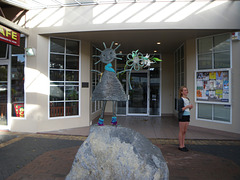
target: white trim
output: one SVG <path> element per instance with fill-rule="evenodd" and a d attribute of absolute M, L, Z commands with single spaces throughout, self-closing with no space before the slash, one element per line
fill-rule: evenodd
<path fill-rule="evenodd" d="M 24 107 L 24 117 L 16 117 L 12 116 L 12 105 L 13 105 L 11 101 L 11 93 L 12 83 L 11 85 L 12 79 L 11 75 L 12 63 L 12 55 L 13 57 L 12 50 L 12 45 L 8 45 L 8 59 L 0 61 L 2 65 L 7 65 L 8 67 L 7 87 L 7 124 L 8 125 L 0 125 L 0 129 L 7 130 L 11 130 L 12 122 L 12 120 L 26 120 L 26 79 L 26 70 L 27 58 L 25 50 L 24 53 L 25 57 L 24 64 L 24 69 L 23 67 L 24 73 L 24 101 L 23 99 Z M 20 36 L 25 38 L 25 42 L 24 47 L 25 45 L 24 49 L 27 45 L 27 36 L 26 36 L 22 34 Z"/>
<path fill-rule="evenodd" d="M 198 118 L 198 105 L 203 103 L 196 103 L 196 120 L 199 121 L 204 121 L 216 123 L 227 124 L 232 124 L 232 107 L 230 104 L 230 120 L 229 122 L 225 121 L 215 120 L 213 119 L 214 117 L 214 110 L 213 105 L 214 105 L 216 104 L 211 104 L 212 106 L 211 105 L 212 109 L 212 117 L 211 121 L 210 119 Z"/>
<path fill-rule="evenodd" d="M 48 75 L 49 81 L 48 85 L 49 89 L 48 100 L 48 120 L 62 119 L 69 118 L 81 117 L 81 89 L 82 85 L 81 78 L 81 41 L 79 40 L 65 38 L 52 36 L 50 38 L 49 36 L 48 57 Z M 62 116 L 50 117 L 50 89 L 51 85 L 50 76 L 50 60 L 51 54 L 56 54 L 63 55 L 64 57 L 64 66 L 65 68 L 63 69 L 64 73 L 64 79 L 63 83 L 64 89 L 64 99 L 60 101 L 56 101 L 57 102 L 63 102 L 64 104 L 64 115 Z M 79 91 L 78 89 L 79 95 L 78 100 L 73 100 L 70 102 L 78 102 L 78 115 L 72 115 L 66 116 L 66 102 L 65 98 L 66 94 L 65 95 L 67 85 L 66 84 L 66 56 L 68 55 L 75 56 L 77 57 L 78 55 L 79 63 L 79 69 L 77 70 L 72 70 L 74 71 L 78 71 L 79 75 L 78 74 L 79 81 L 78 79 L 79 86 L 78 84 Z M 51 53 L 51 38 L 60 39 L 64 40 L 65 45 L 63 53 L 57 53 L 55 52 Z M 79 43 L 79 54 L 70 54 L 66 53 L 66 40 L 75 41 Z M 56 102 L 55 101 L 51 101 L 54 102 Z"/>
<path fill-rule="evenodd" d="M 195 87 L 194 91 L 195 101 L 197 103 L 215 104 L 222 104 L 231 105 L 232 101 L 232 85 L 231 81 L 232 83 L 231 74 L 231 70 L 230 68 L 227 68 L 223 69 L 219 69 L 203 70 L 195 70 Z M 228 71 L 229 77 L 229 102 L 225 102 L 205 101 L 197 100 L 196 91 L 197 93 L 197 78 L 196 76 L 198 72 L 215 72 L 218 71 Z"/>
<path fill-rule="evenodd" d="M 150 115 L 150 71 L 148 67 L 147 76 L 147 115 Z"/>
<path fill-rule="evenodd" d="M 232 124 L 232 74 L 231 70 L 232 66 L 232 39 L 230 38 L 230 53 L 230 67 L 228 68 L 222 68 L 214 69 L 214 57 L 213 57 L 215 52 L 213 51 L 211 52 L 212 56 L 212 69 L 204 69 L 198 70 L 198 45 L 197 43 L 199 39 L 206 38 L 212 38 L 212 42 L 214 37 L 226 34 L 229 34 L 229 38 L 230 37 L 230 33 L 224 33 L 220 34 L 214 35 L 198 38 L 197 38 L 195 42 L 196 44 L 196 62 L 195 79 L 195 86 L 194 93 L 195 91 L 194 97 L 195 95 L 196 109 L 196 120 L 211 122 L 217 123 L 228 124 Z M 196 76 L 197 72 L 213 72 L 215 71 L 228 71 L 229 77 L 229 102 L 223 102 L 205 101 L 201 101 L 197 100 L 196 94 L 197 82 L 197 78 Z M 214 120 L 214 105 L 229 105 L 230 107 L 230 122 L 226 122 L 218 120 Z M 199 104 L 211 104 L 212 119 L 210 120 L 208 119 L 198 118 L 198 108 Z M 212 49 L 214 46 L 214 44 L 212 44 Z M 223 52 L 225 51 L 221 51 L 219 52 Z"/>
<path fill-rule="evenodd" d="M 8 55 L 9 53 L 9 58 L 4 60 L 0 60 L 0 66 L 3 65 L 3 66 L 7 66 L 7 71 L 8 69 L 7 76 L 7 104 L 6 102 L 7 108 L 7 125 L 0 125 L 0 129 L 3 130 L 9 130 L 10 128 L 10 123 L 11 113 L 10 115 L 9 111 L 11 108 L 11 98 L 10 100 L 11 94 L 10 92 L 11 88 L 11 72 L 10 74 L 11 70 L 10 57 L 10 49 L 12 48 L 9 48 Z"/>
<path fill-rule="evenodd" d="M 78 109 L 79 107 L 79 113 L 77 117 L 81 117 L 81 95 L 82 83 L 81 76 L 82 78 L 81 73 L 82 73 L 81 69 L 82 65 L 81 56 L 82 55 L 81 48 L 81 42 L 79 39 L 78 43 L 79 41 L 79 84 L 80 82 L 79 87 L 79 98 L 78 99 L 79 105 Z"/>
<path fill-rule="evenodd" d="M 185 43 L 182 43 L 174 52 L 174 106 L 173 109 L 174 107 L 174 112 L 177 113 L 178 113 L 178 99 L 179 99 L 178 95 L 178 91 L 181 86 L 186 85 L 186 76 L 185 78 L 186 72 L 186 60 L 185 55 L 186 57 L 185 52 Z M 178 87 L 175 86 L 176 85 L 178 86 L 178 82 L 177 78 L 179 74 L 180 76 L 180 83 L 179 81 L 180 86 Z M 182 73 L 181 63 L 183 60 L 184 66 L 184 70 L 182 75 Z M 184 51 L 183 58 L 184 59 L 181 59 L 181 48 L 183 48 L 183 53 Z M 177 60 L 177 56 L 176 55 L 179 50 L 180 52 L 180 56 Z M 179 61 L 180 71 L 181 72 L 178 72 L 178 68 L 177 64 Z M 184 77 L 184 82 L 182 82 L 182 76 Z M 175 101 L 175 97 L 177 101 L 176 103 Z M 177 109 L 175 109 L 175 104 L 176 106 Z M 176 68 L 177 65 L 177 70 Z M 177 95 L 176 93 L 177 90 Z"/>
<path fill-rule="evenodd" d="M 160 61 L 159 72 L 159 78 L 160 76 L 159 80 L 160 78 L 159 87 L 159 115 L 150 115 L 153 116 L 162 116 L 162 110 L 161 112 L 162 102 L 162 64 Z M 160 56 L 162 60 L 162 55 L 160 55 Z"/>
<path fill-rule="evenodd" d="M 0 57 L 0 62 L 5 61 L 7 58 L 9 54 L 9 50 L 10 48 L 9 47 L 10 45 L 6 43 L 5 44 L 7 45 L 5 51 L 6 49 L 5 53 L 5 57 Z M 2 43 L 4 43 L 3 41 Z"/>
<path fill-rule="evenodd" d="M 196 38 L 195 43 L 196 47 L 195 45 L 196 49 L 196 70 L 198 70 L 198 43 L 197 45 L 198 41 L 199 40 L 205 38 L 210 38 L 211 36 L 212 40 L 212 48 L 214 48 L 213 39 L 214 37 L 219 36 L 226 34 L 230 35 L 229 36 L 230 44 L 230 66 L 229 68 L 233 67 L 232 66 L 232 41 L 231 34 L 229 33 L 222 33 L 220 34 L 211 35 L 207 36 L 198 38 Z M 212 68 L 210 69 L 214 69 L 214 55 L 215 51 L 212 51 L 208 53 L 201 53 L 204 54 L 212 54 Z M 227 53 L 227 50 L 222 50 L 224 51 L 216 51 L 219 52 L 224 52 L 226 51 Z"/>

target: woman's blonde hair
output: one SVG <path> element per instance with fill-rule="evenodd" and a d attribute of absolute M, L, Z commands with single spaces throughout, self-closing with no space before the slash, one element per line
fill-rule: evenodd
<path fill-rule="evenodd" d="M 179 98 L 183 97 L 182 96 L 183 89 L 186 88 L 187 90 L 187 87 L 185 86 L 181 86 L 179 89 Z"/>

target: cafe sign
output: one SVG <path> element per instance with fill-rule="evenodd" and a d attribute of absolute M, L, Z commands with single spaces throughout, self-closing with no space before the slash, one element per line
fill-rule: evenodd
<path fill-rule="evenodd" d="M 2 41 L 12 45 L 19 46 L 20 46 L 20 33 L 13 30 L 2 25 L 0 25 L 0 41 Z"/>

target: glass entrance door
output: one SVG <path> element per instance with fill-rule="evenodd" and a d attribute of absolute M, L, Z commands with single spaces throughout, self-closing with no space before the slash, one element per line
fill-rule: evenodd
<path fill-rule="evenodd" d="M 1 60 L 0 62 L 0 125 L 7 125 L 7 106 L 8 98 L 7 100 L 8 94 L 8 65 L 1 65 Z"/>
<path fill-rule="evenodd" d="M 148 73 L 146 72 L 132 72 L 131 75 L 130 79 L 131 79 L 132 90 L 131 91 L 128 87 L 127 89 L 128 101 L 127 106 L 128 106 L 127 110 L 127 114 L 130 115 L 148 115 L 148 90 Z"/>

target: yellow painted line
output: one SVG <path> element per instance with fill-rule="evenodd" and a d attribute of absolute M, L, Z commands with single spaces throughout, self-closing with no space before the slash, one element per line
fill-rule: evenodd
<path fill-rule="evenodd" d="M 57 135 L 41 134 L 13 134 L 19 136 L 17 137 L 12 139 L 6 142 L 0 144 L 0 148 L 1 148 L 5 147 L 11 144 L 21 140 L 27 137 L 40 138 L 54 139 L 71 140 L 75 140 L 84 141 L 88 138 L 87 137 L 81 136 L 74 136 L 70 135 L 72 136 L 66 135 Z"/>
<path fill-rule="evenodd" d="M 16 135 L 17 137 L 6 142 L 0 144 L 0 148 L 2 148 L 6 146 L 21 140 L 24 138 L 28 137 L 39 138 L 56 139 L 69 140 L 75 140 L 84 141 L 88 138 L 84 136 L 65 135 L 61 135 L 45 134 L 27 134 L 9 133 L 4 133 L 7 134 L 12 135 Z M 187 139 L 185 142 L 187 143 L 185 144 L 198 145 L 240 145 L 240 141 L 238 140 L 191 140 Z M 154 144 L 169 145 L 176 145 L 178 144 L 178 140 L 176 139 L 165 139 L 153 138 L 148 139 Z"/>
<path fill-rule="evenodd" d="M 185 140 L 186 145 L 187 144 L 196 145 L 240 145 L 240 141 L 238 140 Z M 178 144 L 178 140 L 176 139 L 148 139 L 154 144 L 170 144 L 168 145 L 174 144 Z"/>
<path fill-rule="evenodd" d="M 17 137 L 6 142 L 0 144 L 0 148 L 2 148 L 6 146 L 21 140 L 26 136 L 24 135 L 19 135 L 19 137 Z"/>

